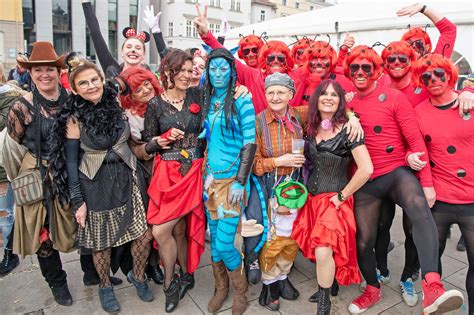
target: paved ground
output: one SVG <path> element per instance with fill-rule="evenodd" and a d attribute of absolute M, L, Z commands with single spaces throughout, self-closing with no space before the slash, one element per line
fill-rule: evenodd
<path fill-rule="evenodd" d="M 0 314 L 107 314 L 101 310 L 96 287 L 86 287 L 82 285 L 82 273 L 80 268 L 79 257 L 76 253 L 62 255 L 64 267 L 67 272 L 69 287 L 75 303 L 70 307 L 58 306 L 54 301 L 50 291 L 41 275 L 36 259 L 31 257 L 26 258 L 12 274 L 0 279 Z M 308 297 L 316 290 L 316 285 L 314 265 L 299 254 L 290 278 L 301 294 L 297 301 L 290 301 L 282 300 L 280 312 L 271 312 L 260 306 L 258 301 L 261 285 L 251 287 L 249 291 L 249 306 L 245 314 L 315 314 L 317 305 L 307 302 Z M 399 293 L 398 282 L 402 269 L 404 258 L 403 241 L 404 237 L 401 226 L 401 214 L 398 210 L 392 231 L 392 237 L 396 245 L 395 249 L 390 253 L 389 266 L 392 276 L 391 282 L 383 287 L 384 298 L 381 303 L 366 313 L 371 314 L 421 314 L 421 296 L 417 306 L 412 308 L 406 306 L 403 302 Z M 196 284 L 195 288 L 187 293 L 173 314 L 180 315 L 207 314 L 207 303 L 213 292 L 213 278 L 210 262 L 209 250 L 207 250 L 201 260 L 201 265 L 195 274 Z M 462 291 L 467 301 L 465 289 L 465 280 L 467 269 L 467 258 L 465 253 L 457 252 L 455 248 L 460 235 L 458 227 L 454 227 L 443 260 L 444 271 L 443 281 L 447 289 L 456 288 Z M 164 314 L 164 296 L 161 286 L 150 283 L 156 299 L 151 303 L 144 303 L 139 300 L 133 287 L 125 281 L 125 276 L 119 274 L 125 283 L 116 287 L 116 295 L 122 308 L 122 314 Z M 337 298 L 332 298 L 333 308 L 333 314 L 348 314 L 347 307 L 351 300 L 359 293 L 358 286 L 342 287 Z M 228 297 L 220 314 L 231 314 L 232 299 Z M 452 314 L 467 314 L 466 304 L 462 309 Z M 416 286 L 418 293 L 421 289 L 418 282 Z"/>

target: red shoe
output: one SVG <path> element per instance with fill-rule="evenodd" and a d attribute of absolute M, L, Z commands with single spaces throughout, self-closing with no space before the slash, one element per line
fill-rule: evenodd
<path fill-rule="evenodd" d="M 440 274 L 433 272 L 431 272 L 427 274 L 426 273 L 425 278 L 422 282 L 423 300 L 422 302 L 423 312 L 427 314 L 433 313 L 435 312 L 440 313 L 444 313 L 452 311 L 460 308 L 464 302 L 464 298 L 461 292 L 457 290 L 453 290 L 445 291 L 443 285 L 440 281 Z"/>
<path fill-rule="evenodd" d="M 382 297 L 382 293 L 381 289 L 370 285 L 367 285 L 365 290 L 363 294 L 354 299 L 348 308 L 349 312 L 353 314 L 358 314 L 364 312 L 369 308 L 381 301 Z"/>

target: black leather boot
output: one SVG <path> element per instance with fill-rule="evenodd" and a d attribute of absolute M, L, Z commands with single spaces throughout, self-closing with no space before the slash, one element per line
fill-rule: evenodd
<path fill-rule="evenodd" d="M 57 304 L 65 306 L 69 306 L 73 304 L 72 296 L 71 295 L 69 291 L 67 283 L 64 283 L 63 285 L 55 287 L 51 287 L 51 289 L 54 299 Z"/>
<path fill-rule="evenodd" d="M 289 280 L 289 278 L 285 278 L 284 280 L 280 280 L 278 281 L 280 290 L 280 295 L 283 299 L 290 300 L 295 300 L 299 297 L 299 293 L 297 289 L 293 286 Z"/>
<path fill-rule="evenodd" d="M 318 315 L 330 315 L 331 307 L 331 303 L 329 295 L 330 295 L 330 288 L 320 288 L 319 293 L 320 291 L 320 297 L 318 305 L 317 314 Z"/>
<path fill-rule="evenodd" d="M 14 254 L 13 253 L 11 249 L 5 249 L 3 259 L 0 263 L 0 276 L 4 276 L 8 274 L 19 265 L 19 259 L 18 255 Z"/>
<path fill-rule="evenodd" d="M 153 265 L 148 265 L 146 269 L 146 273 L 147 277 L 149 280 L 153 280 L 157 285 L 162 285 L 164 280 L 164 276 L 162 271 L 159 265 L 151 266 Z"/>
<path fill-rule="evenodd" d="M 174 275 L 172 280 L 168 288 L 163 287 L 164 292 L 165 296 L 165 311 L 168 313 L 172 312 L 178 305 L 180 299 L 179 297 L 180 285 L 180 281 L 178 275 Z"/>
<path fill-rule="evenodd" d="M 185 273 L 180 278 L 180 283 L 179 296 L 181 300 L 185 295 L 187 291 L 194 288 L 195 280 L 194 281 L 194 276 L 193 274 Z"/>

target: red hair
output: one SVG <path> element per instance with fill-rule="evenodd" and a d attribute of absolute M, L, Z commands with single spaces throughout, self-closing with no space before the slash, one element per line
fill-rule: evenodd
<path fill-rule="evenodd" d="M 424 72 L 434 70 L 432 69 L 440 68 L 444 69 L 447 75 L 449 75 L 449 79 L 448 83 L 451 88 L 454 88 L 456 83 L 458 79 L 458 70 L 451 60 L 439 54 L 428 54 L 418 59 L 414 66 L 413 77 L 414 82 L 417 86 L 424 87 L 424 85 L 421 79 L 421 76 Z"/>
<path fill-rule="evenodd" d="M 294 65 L 294 61 L 290 53 L 288 46 L 284 43 L 280 41 L 273 40 L 268 42 L 264 45 L 263 45 L 259 52 L 258 63 L 260 69 L 266 69 L 266 62 L 267 56 L 273 53 L 280 53 L 286 55 L 286 60 L 287 72 L 293 69 Z"/>
<path fill-rule="evenodd" d="M 304 37 L 304 38 L 299 39 L 293 46 L 291 49 L 291 53 L 290 51 L 292 57 L 295 61 L 297 60 L 296 55 L 298 51 L 298 50 L 303 49 L 304 51 L 303 55 L 301 56 L 302 62 L 303 63 L 306 61 L 305 56 L 305 54 L 307 50 L 314 41 L 308 38 Z"/>
<path fill-rule="evenodd" d="M 416 62 L 417 58 L 417 56 L 413 48 L 405 41 L 395 41 L 387 45 L 385 49 L 382 51 L 381 56 L 384 62 L 386 61 L 387 57 L 394 54 L 395 53 L 398 55 L 406 55 L 410 60 L 412 65 Z"/>
<path fill-rule="evenodd" d="M 312 59 L 321 58 L 330 58 L 330 66 L 329 73 L 333 73 L 337 64 L 337 60 L 338 58 L 336 50 L 327 42 L 321 41 L 314 41 L 305 52 L 305 63 L 303 69 L 306 74 L 311 72 L 309 68 L 309 63 Z"/>
<path fill-rule="evenodd" d="M 242 37 L 239 42 L 239 47 L 238 54 L 239 58 L 243 60 L 244 59 L 243 50 L 244 49 L 248 46 L 256 46 L 260 51 L 260 49 L 264 44 L 263 40 L 258 36 L 254 35 L 249 35 Z"/>
<path fill-rule="evenodd" d="M 129 67 L 120 74 L 120 75 L 125 81 L 127 83 L 131 90 L 130 94 L 120 96 L 121 105 L 123 109 L 130 109 L 132 113 L 143 117 L 146 111 L 147 103 L 138 102 L 132 99 L 132 95 L 145 81 L 149 81 L 153 87 L 156 96 L 161 94 L 162 90 L 156 77 L 152 72 L 143 68 L 139 67 Z"/>
<path fill-rule="evenodd" d="M 381 57 L 377 53 L 374 49 L 365 45 L 359 45 L 355 47 L 350 51 L 347 55 L 344 66 L 344 73 L 346 77 L 350 78 L 350 73 L 349 66 L 357 59 L 362 59 L 364 58 L 373 63 L 374 69 L 371 79 L 377 80 L 383 72 L 383 62 Z"/>
<path fill-rule="evenodd" d="M 432 48 L 432 45 L 431 40 L 428 34 L 422 28 L 416 27 L 418 28 L 413 28 L 408 31 L 404 33 L 401 40 L 404 41 L 408 42 L 410 40 L 415 41 L 419 39 L 423 39 L 426 47 L 427 45 L 427 49 L 426 53 L 430 53 Z"/>

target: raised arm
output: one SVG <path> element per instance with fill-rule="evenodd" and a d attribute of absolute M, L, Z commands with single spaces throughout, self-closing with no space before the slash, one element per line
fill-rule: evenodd
<path fill-rule="evenodd" d="M 144 13 L 144 21 L 150 29 L 153 35 L 154 41 L 161 59 L 167 54 L 168 50 L 163 38 L 162 32 L 159 24 L 161 13 L 161 11 L 154 15 L 154 5 L 146 6 Z"/>

